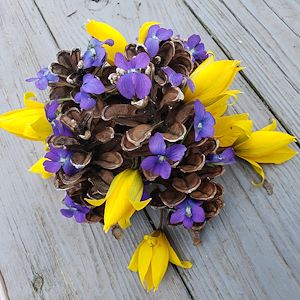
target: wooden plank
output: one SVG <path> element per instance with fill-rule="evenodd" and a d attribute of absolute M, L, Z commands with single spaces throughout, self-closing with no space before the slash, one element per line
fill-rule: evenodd
<path fill-rule="evenodd" d="M 243 72 L 245 77 L 255 88 L 264 102 L 268 106 L 289 132 L 298 133 L 300 126 L 300 120 L 299 116 L 300 106 L 299 84 L 300 80 L 300 71 L 299 67 L 300 57 L 299 46 L 300 48 L 300 39 L 274 14 L 270 10 L 267 5 L 263 5 L 260 1 L 245 1 L 233 0 L 225 3 L 223 0 L 213 1 L 205 1 L 200 3 L 199 1 L 187 0 L 185 2 L 193 13 L 214 38 L 228 57 L 240 58 L 247 67 Z"/>
<path fill-rule="evenodd" d="M 279 0 L 264 0 L 265 4 L 277 15 L 279 19 L 283 22 L 299 37 L 300 37 L 300 26 L 299 22 L 300 10 L 300 2 L 296 0 L 297 1 L 293 0 L 285 1 L 283 4 L 283 1 Z"/>
<path fill-rule="evenodd" d="M 20 139 L 1 131 L 0 136 L 1 143 L 0 160 L 1 165 L 0 176 L 0 234 L 1 238 L 0 249 L 0 299 L 5 293 L 10 300 L 57 299 L 144 299 L 146 294 L 140 283 L 137 275 L 127 270 L 127 265 L 134 250 L 145 234 L 153 230 L 143 212 L 133 218 L 133 227 L 126 232 L 124 239 L 119 242 L 114 239 L 111 234 L 105 236 L 99 224 L 81 226 L 70 220 L 61 217 L 59 210 L 62 206 L 61 200 L 64 194 L 55 191 L 51 181 L 43 181 L 36 175 L 28 173 L 27 169 L 43 154 L 42 146 Z M 39 66 L 48 65 L 57 51 L 57 47 L 44 21 L 32 1 L 6 1 L 1 1 L 0 43 L 1 55 L 0 66 L 2 71 L 0 75 L 0 113 L 23 106 L 22 93 L 29 87 L 23 79 L 35 74 Z M 152 299 L 186 299 L 191 298 L 175 269 L 170 268 L 160 289 L 155 294 L 151 293 L 147 298 Z"/>
<path fill-rule="evenodd" d="M 193 259 L 194 267 L 190 271 L 178 269 L 181 275 L 195 299 L 205 298 L 210 299 L 245 299 L 279 299 L 285 297 L 292 299 L 296 299 L 299 292 L 299 241 L 297 237 L 299 229 L 299 216 L 298 199 L 299 187 L 296 180 L 299 175 L 299 157 L 281 166 L 275 167 L 270 166 L 266 167 L 267 178 L 274 184 L 275 193 L 269 197 L 265 191 L 254 188 L 251 184 L 253 173 L 243 164 L 228 170 L 223 182 L 226 187 L 226 207 L 220 218 L 208 225 L 203 235 L 203 245 L 198 248 L 193 247 L 189 235 L 183 228 L 167 229 L 169 236 L 181 254 Z M 176 32 L 187 34 L 198 32 L 210 49 L 215 51 L 217 58 L 221 59 L 225 57 L 222 51 L 181 1 L 128 1 L 122 3 L 110 2 L 86 2 L 85 7 L 81 6 L 81 1 L 72 1 L 72 4 L 59 1 L 46 2 L 39 0 L 37 2 L 50 28 L 60 44 L 67 48 L 74 47 L 74 43 L 78 42 L 81 46 L 86 44 L 86 36 L 78 28 L 87 18 L 95 18 L 112 24 L 124 33 L 127 38 L 134 39 L 137 34 L 137 28 L 142 22 L 154 19 L 162 22 L 164 26 L 175 28 Z M 244 94 L 235 108 L 238 112 L 248 110 L 258 126 L 263 126 L 272 115 L 243 77 L 239 76 L 234 87 L 243 90 Z M 57 5 L 62 5 L 54 20 L 52 11 Z M 157 223 L 156 213 L 149 209 L 152 219 Z M 74 11 L 78 11 L 69 18 L 64 17 Z M 67 33 L 74 30 L 73 36 Z"/>

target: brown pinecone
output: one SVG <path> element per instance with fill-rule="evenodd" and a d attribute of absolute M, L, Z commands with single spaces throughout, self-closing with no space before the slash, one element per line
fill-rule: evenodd
<path fill-rule="evenodd" d="M 161 42 L 159 52 L 152 60 L 146 73 L 152 80 L 152 88 L 149 96 L 132 103 L 116 92 L 114 79 L 116 68 L 107 64 L 100 68 L 84 69 L 79 48 L 70 52 L 64 51 L 59 52 L 57 58 L 58 62 L 51 65 L 52 72 L 60 77 L 59 83 L 51 83 L 50 99 L 67 98 L 71 100 L 82 84 L 82 77 L 89 72 L 100 78 L 106 89 L 105 94 L 98 96 L 94 95 L 96 102 L 96 106 L 89 110 L 80 110 L 80 106 L 73 101 L 64 101 L 60 106 L 60 112 L 59 121 L 74 133 L 72 137 L 62 136 L 51 136 L 48 140 L 49 145 L 58 148 L 66 148 L 72 151 L 71 163 L 80 170 L 72 176 L 67 176 L 62 169 L 55 175 L 55 184 L 57 188 L 66 190 L 71 198 L 77 203 L 90 206 L 91 210 L 86 217 L 89 222 L 98 222 L 103 220 L 104 205 L 94 208 L 84 201 L 85 198 L 104 198 L 114 177 L 124 169 L 138 167 L 144 157 L 151 155 L 148 145 L 149 138 L 156 132 L 160 132 L 167 143 L 183 143 L 187 148 L 185 155 L 180 163 L 171 163 L 172 169 L 170 178 L 166 180 L 152 174 L 148 171 L 141 171 L 152 198 L 151 205 L 157 207 L 171 209 L 189 197 L 195 200 L 202 201 L 207 221 L 218 214 L 224 205 L 222 197 L 223 190 L 220 185 L 211 181 L 216 177 L 221 175 L 225 170 L 220 166 L 207 166 L 206 161 L 206 156 L 216 152 L 218 148 L 218 142 L 212 138 L 207 138 L 195 143 L 193 126 L 194 114 L 194 103 L 183 104 L 183 91 L 186 85 L 188 77 L 195 67 L 191 54 L 183 48 L 183 42 L 177 39 Z M 172 86 L 163 69 L 167 67 L 182 74 L 184 79 L 179 86 Z M 126 55 L 128 59 L 147 49 L 139 45 L 131 44 L 126 47 Z M 200 230 L 205 224 L 194 224 L 193 230 Z"/>
<path fill-rule="evenodd" d="M 84 75 L 88 73 L 91 73 L 100 78 L 106 89 L 107 93 L 115 90 L 115 88 L 108 79 L 109 74 L 115 72 L 116 67 L 107 65 L 101 68 L 92 67 L 88 69 L 84 69 L 84 65 L 82 60 L 81 53 L 80 49 L 77 48 L 70 51 L 65 51 L 65 50 L 57 52 L 57 62 L 52 63 L 50 67 L 51 72 L 59 76 L 59 82 L 48 83 L 51 88 L 49 97 L 50 99 L 63 98 L 67 98 L 74 99 L 74 97 L 79 90 L 82 84 L 82 80 Z"/>

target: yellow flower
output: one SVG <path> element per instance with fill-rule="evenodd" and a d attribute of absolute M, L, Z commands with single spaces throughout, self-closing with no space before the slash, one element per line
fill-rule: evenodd
<path fill-rule="evenodd" d="M 260 184 L 262 184 L 265 177 L 264 172 L 262 168 L 258 163 L 269 163 L 280 164 L 294 157 L 297 153 L 296 151 L 289 147 L 289 144 L 296 141 L 295 137 L 286 133 L 274 131 L 276 127 L 276 122 L 274 119 L 271 124 L 255 132 L 251 132 L 249 137 L 242 135 L 233 145 L 236 155 L 250 163 L 256 172 L 261 176 L 262 180 Z"/>
<path fill-rule="evenodd" d="M 190 78 L 194 83 L 196 89 L 192 92 L 188 87 L 184 90 L 185 101 L 193 101 L 198 99 L 202 102 L 205 107 L 210 106 L 219 101 L 223 102 L 222 108 L 224 109 L 224 99 L 227 99 L 232 96 L 237 98 L 237 94 L 241 92 L 238 90 L 227 90 L 233 81 L 238 71 L 242 70 L 243 68 L 239 66 L 240 61 L 236 60 L 226 60 L 214 61 L 214 56 L 212 55 L 197 67 L 191 75 Z"/>
<path fill-rule="evenodd" d="M 157 290 L 161 281 L 166 273 L 169 262 L 183 268 L 192 268 L 192 263 L 188 261 L 181 261 L 174 250 L 171 246 L 164 233 L 158 230 L 159 231 L 155 231 L 150 235 L 145 235 L 143 241 L 139 245 L 133 255 L 128 267 L 131 271 L 139 273 L 139 277 L 142 284 L 145 289 L 145 283 L 146 283 L 148 292 L 152 289 Z"/>
<path fill-rule="evenodd" d="M 47 179 L 53 176 L 53 174 L 46 171 L 44 168 L 43 164 L 46 159 L 43 157 L 37 161 L 29 170 L 31 172 L 38 174 L 40 174 L 43 179 Z"/>
<path fill-rule="evenodd" d="M 0 115 L 0 127 L 11 133 L 23 138 L 38 141 L 45 141 L 48 136 L 52 133 L 52 128 L 46 117 L 44 109 L 44 104 L 40 103 L 36 101 L 36 95 L 32 92 L 26 92 L 24 95 L 25 108 L 14 110 Z"/>
<path fill-rule="evenodd" d="M 85 199 L 88 203 L 94 206 L 99 206 L 106 202 L 105 206 L 104 215 L 104 225 L 103 230 L 107 233 L 110 227 L 118 223 L 121 228 L 125 228 L 131 225 L 130 219 L 134 212 L 142 209 L 149 203 L 151 199 L 141 201 L 143 190 L 143 184 L 141 176 L 138 170 L 127 169 L 117 175 L 113 180 L 110 186 L 105 198 L 97 200 L 95 199 Z"/>

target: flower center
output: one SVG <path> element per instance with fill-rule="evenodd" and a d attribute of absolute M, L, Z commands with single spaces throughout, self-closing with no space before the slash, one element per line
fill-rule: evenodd
<path fill-rule="evenodd" d="M 202 122 L 199 122 L 197 126 L 199 128 L 197 129 L 202 129 L 203 125 Z"/>
<path fill-rule="evenodd" d="M 60 163 L 63 164 L 65 164 L 66 160 L 66 158 L 62 157 L 60 159 Z"/>
<path fill-rule="evenodd" d="M 165 162 L 166 157 L 163 155 L 158 155 L 159 162 L 162 163 L 164 160 Z"/>
<path fill-rule="evenodd" d="M 192 213 L 191 206 L 187 206 L 185 210 L 185 215 L 190 218 L 191 216 L 192 218 Z"/>
<path fill-rule="evenodd" d="M 97 56 L 96 51 L 94 47 L 90 48 L 90 51 L 93 57 L 95 58 Z"/>
<path fill-rule="evenodd" d="M 127 69 L 127 73 L 136 73 L 139 71 L 133 68 L 132 68 L 128 70 Z"/>

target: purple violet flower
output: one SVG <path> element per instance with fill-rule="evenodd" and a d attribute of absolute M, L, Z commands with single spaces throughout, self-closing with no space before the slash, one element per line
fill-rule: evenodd
<path fill-rule="evenodd" d="M 68 218 L 70 218 L 74 217 L 77 223 L 83 223 L 86 219 L 86 215 L 90 210 L 91 209 L 85 206 L 82 206 L 76 203 L 67 195 L 66 196 L 64 201 L 67 208 L 65 209 L 61 209 L 60 211 L 62 215 Z"/>
<path fill-rule="evenodd" d="M 52 101 L 51 101 L 45 105 L 45 113 L 47 118 L 49 122 L 54 121 L 52 120 L 56 119 L 56 113 L 59 106 L 59 104 L 57 98 Z"/>
<path fill-rule="evenodd" d="M 193 61 L 198 60 L 203 61 L 208 58 L 208 55 L 204 45 L 201 41 L 200 35 L 192 34 L 184 44 L 185 49 L 189 51 L 192 55 L 193 57 Z"/>
<path fill-rule="evenodd" d="M 58 120 L 54 119 L 51 123 L 53 131 L 54 136 L 62 136 L 73 137 L 73 135 L 72 131 Z"/>
<path fill-rule="evenodd" d="M 51 146 L 50 147 L 50 151 L 46 153 L 45 157 L 49 160 L 45 160 L 43 164 L 46 171 L 52 173 L 56 173 L 62 168 L 66 175 L 70 176 L 74 174 L 77 170 L 71 163 L 71 158 L 72 152 L 66 149 L 55 148 Z"/>
<path fill-rule="evenodd" d="M 177 86 L 181 85 L 184 80 L 185 79 L 188 86 L 191 91 L 193 92 L 195 88 L 195 86 L 193 82 L 188 76 L 184 76 L 184 75 L 180 73 L 176 73 L 173 69 L 167 66 L 168 67 L 163 67 L 162 70 L 163 70 L 172 86 Z"/>
<path fill-rule="evenodd" d="M 96 105 L 96 100 L 92 98 L 90 94 L 94 94 L 97 95 L 102 94 L 105 90 L 105 88 L 102 82 L 97 78 L 91 74 L 87 74 L 83 76 L 83 83 L 81 87 L 79 92 L 75 95 L 74 100 L 77 103 L 79 103 L 81 108 L 86 110 L 90 109 Z"/>
<path fill-rule="evenodd" d="M 145 74 L 140 72 L 142 69 L 146 69 L 150 63 L 150 59 L 147 53 L 144 52 L 140 53 L 128 61 L 125 58 L 122 54 L 118 52 L 115 56 L 114 61 L 117 67 L 117 72 L 120 76 L 117 81 L 116 86 L 118 90 L 125 98 L 130 99 L 134 98 L 135 96 L 140 99 L 142 99 L 149 94 L 152 84 L 150 78 Z"/>
<path fill-rule="evenodd" d="M 209 163 L 216 165 L 227 165 L 235 163 L 235 153 L 233 148 L 231 147 L 230 147 L 226 149 L 221 153 L 217 154 L 209 154 L 206 159 L 206 162 Z"/>
<path fill-rule="evenodd" d="M 172 224 L 176 224 L 183 223 L 184 227 L 190 229 L 193 225 L 193 223 L 201 223 L 205 221 L 205 213 L 202 207 L 201 208 L 202 202 L 203 201 L 196 201 L 189 198 L 187 198 L 180 204 L 175 207 L 175 212 L 172 213 L 170 217 L 170 223 Z"/>
<path fill-rule="evenodd" d="M 106 44 L 110 46 L 113 46 L 114 42 L 113 40 L 109 39 L 103 42 L 102 42 L 95 38 L 92 38 L 89 43 L 88 48 L 84 54 L 83 57 L 83 63 L 85 68 L 98 67 L 102 66 L 105 61 L 106 57 L 106 52 L 102 45 Z"/>
<path fill-rule="evenodd" d="M 167 76 L 168 80 L 171 84 L 173 86 L 179 86 L 182 82 L 184 78 L 183 74 L 179 73 L 177 73 L 171 68 L 167 66 L 168 67 L 163 67 L 162 69 Z"/>
<path fill-rule="evenodd" d="M 184 145 L 180 144 L 176 144 L 171 146 L 167 148 L 163 137 L 161 133 L 155 133 L 155 135 L 149 139 L 149 148 L 151 152 L 155 156 L 149 156 L 144 159 L 141 164 L 141 168 L 145 170 L 150 170 L 152 174 L 156 175 L 160 175 L 164 179 L 169 179 L 171 172 L 171 166 L 168 160 L 176 162 L 181 161 L 185 153 L 186 149 Z"/>
<path fill-rule="evenodd" d="M 158 53 L 159 47 L 159 43 L 162 41 L 168 40 L 173 35 L 173 31 L 170 29 L 161 28 L 159 25 L 154 25 L 149 28 L 148 33 L 148 34 L 145 41 L 145 45 L 151 57 L 153 57 Z"/>
<path fill-rule="evenodd" d="M 201 140 L 203 138 L 212 137 L 214 134 L 214 128 L 215 120 L 211 113 L 207 112 L 205 109 L 204 105 L 198 100 L 197 99 L 194 103 L 194 108 L 195 112 L 194 121 L 195 141 L 197 142 Z"/>
<path fill-rule="evenodd" d="M 37 73 L 37 77 L 33 78 L 30 78 L 26 79 L 26 82 L 35 82 L 35 86 L 39 89 L 41 90 L 45 90 L 48 86 L 48 83 L 51 82 L 58 82 L 59 80 L 59 76 L 52 74 L 48 68 L 43 68 Z"/>

